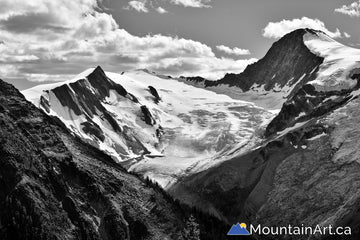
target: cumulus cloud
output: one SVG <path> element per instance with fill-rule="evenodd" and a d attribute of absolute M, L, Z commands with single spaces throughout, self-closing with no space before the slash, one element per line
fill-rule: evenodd
<path fill-rule="evenodd" d="M 188 39 L 159 35 L 149 35 L 142 37 L 132 35 L 123 29 L 119 29 L 96 43 L 96 52 L 106 54 L 117 52 L 121 53 L 116 56 L 117 61 L 121 59 L 123 65 L 127 64 L 132 65 L 136 64 L 137 68 L 147 68 L 157 72 L 176 76 L 183 75 L 199 75 L 213 79 L 218 79 L 222 77 L 228 72 L 241 72 L 247 65 L 256 61 L 257 59 L 236 60 L 229 58 L 217 58 L 210 47 L 202 43 Z M 117 50 L 122 49 L 122 51 Z"/>
<path fill-rule="evenodd" d="M 350 5 L 344 5 L 341 7 L 334 10 L 335 12 L 347 15 L 351 17 L 360 17 L 360 0 L 359 1 L 351 3 Z"/>
<path fill-rule="evenodd" d="M 170 2 L 177 5 L 181 5 L 185 7 L 202 8 L 207 8 L 212 6 L 208 4 L 212 1 L 210 0 L 170 0 Z"/>
<path fill-rule="evenodd" d="M 128 9 L 131 8 L 139 12 L 145 12 L 145 13 L 149 12 L 149 11 L 145 4 L 146 4 L 146 1 L 137 1 L 133 0 L 128 3 Z"/>
<path fill-rule="evenodd" d="M 169 12 L 162 7 L 163 6 L 159 6 L 159 1 L 157 0 L 133 0 L 127 3 L 127 5 L 123 7 L 126 10 L 135 10 L 139 12 L 142 12 L 147 13 L 150 11 L 155 11 L 161 14 L 162 14 Z M 197 8 L 209 8 L 211 7 L 210 2 L 211 4 L 211 0 L 162 0 L 162 2 L 167 2 L 171 4 L 180 6 L 184 7 Z"/>
<path fill-rule="evenodd" d="M 313 19 L 306 17 L 302 17 L 301 19 L 285 20 L 285 19 L 281 21 L 277 22 L 269 22 L 263 31 L 263 36 L 269 38 L 273 38 L 277 39 L 280 38 L 286 34 L 300 28 L 309 28 L 322 31 L 329 35 L 330 37 L 335 38 L 339 38 L 343 37 L 343 36 L 339 29 L 334 30 L 336 31 L 331 31 L 327 29 L 324 22 L 323 22 L 318 19 Z"/>
<path fill-rule="evenodd" d="M 35 0 L 31 1 L 13 0 L 2 0 L 2 6 L 0 10 L 0 78 L 11 79 L 24 79 L 32 81 L 65 80 L 87 68 L 102 65 L 105 70 L 117 72 L 140 68 L 146 68 L 164 74 L 176 76 L 185 75 L 199 75 L 216 79 L 221 78 L 226 72 L 241 72 L 248 64 L 253 63 L 256 59 L 235 60 L 231 58 L 218 58 L 209 46 L 200 42 L 174 36 L 154 35 L 138 36 L 131 34 L 119 26 L 111 15 L 100 11 L 97 0 L 81 0 L 77 1 L 67 0 L 58 1 L 48 0 Z M 25 22 L 32 31 L 20 25 Z"/>
<path fill-rule="evenodd" d="M 215 47 L 218 49 L 218 50 L 230 55 L 239 55 L 237 56 L 244 55 L 249 55 L 251 54 L 249 50 L 247 49 L 242 49 L 235 47 L 236 48 L 231 48 L 227 46 L 221 45 L 219 45 Z"/>
<path fill-rule="evenodd" d="M 157 6 L 156 11 L 161 14 L 167 13 L 167 12 L 164 8 L 160 7 L 158 7 Z"/>
<path fill-rule="evenodd" d="M 66 26 L 62 26 L 62 24 L 57 22 L 56 16 L 50 16 L 46 13 L 29 13 L 26 15 L 13 15 L 1 20 L 0 21 L 4 29 L 13 32 L 30 32 L 40 30 L 65 31 L 67 30 Z"/>

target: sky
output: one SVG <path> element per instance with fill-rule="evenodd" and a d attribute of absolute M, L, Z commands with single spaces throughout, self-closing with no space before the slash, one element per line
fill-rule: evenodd
<path fill-rule="evenodd" d="M 107 71 L 119 72 L 145 68 L 158 73 L 175 76 L 202 76 L 209 79 L 218 79 L 228 72 L 238 73 L 243 71 L 245 67 L 263 57 L 274 42 L 287 33 L 299 28 L 308 27 L 323 31 L 341 43 L 360 49 L 360 0 L 194 0 L 56 0 L 0 0 L 0 78 L 13 84 L 21 90 L 43 83 L 67 80 L 88 68 L 100 65 Z"/>

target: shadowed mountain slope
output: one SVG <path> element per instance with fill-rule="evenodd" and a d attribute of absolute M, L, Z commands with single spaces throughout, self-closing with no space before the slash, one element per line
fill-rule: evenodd
<path fill-rule="evenodd" d="M 69 133 L 59 120 L 48 116 L 25 99 L 20 92 L 10 85 L 0 80 L 0 232 L 0 239 L 8 240 L 25 239 L 33 240 L 52 239 L 64 240 L 69 239 L 101 239 L 105 240 L 118 239 L 178 239 L 180 232 L 184 226 L 184 213 L 157 188 L 153 188 L 135 176 L 128 173 L 110 157 L 97 149 L 83 142 Z"/>

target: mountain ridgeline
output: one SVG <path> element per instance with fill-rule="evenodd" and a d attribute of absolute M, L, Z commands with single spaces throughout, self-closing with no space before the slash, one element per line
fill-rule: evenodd
<path fill-rule="evenodd" d="M 287 85 L 292 86 L 306 73 L 305 77 L 300 80 L 304 83 L 315 79 L 319 66 L 323 63 L 323 58 L 312 53 L 304 44 L 303 37 L 306 33 L 310 32 L 316 34 L 316 32 L 310 29 L 300 29 L 286 35 L 278 41 L 274 43 L 270 49 L 264 57 L 258 61 L 246 67 L 246 68 L 242 73 L 236 74 L 231 73 L 227 74 L 221 79 L 217 81 L 202 80 L 205 81 L 205 87 L 208 87 L 222 85 L 234 86 L 238 87 L 245 92 L 250 90 L 255 85 L 264 85 L 264 89 L 267 91 L 272 90 L 276 85 L 282 88 Z M 201 78 L 191 78 L 186 78 L 190 81 L 194 80 L 201 81 Z"/>
<path fill-rule="evenodd" d="M 10 226 L 1 232 L 7 238 L 20 234 L 19 228 L 25 221 L 26 234 L 34 233 L 29 240 L 44 235 L 43 239 L 113 239 L 116 235 L 124 239 L 179 239 L 184 225 L 185 208 L 194 207 L 214 216 L 217 220 L 198 213 L 203 239 L 226 239 L 223 222 L 231 225 L 240 221 L 265 226 L 314 225 L 351 226 L 354 234 L 347 239 L 358 239 L 360 232 L 360 151 L 360 82 L 360 50 L 342 45 L 322 32 L 309 29 L 300 29 L 286 35 L 275 43 L 263 58 L 238 74 L 227 74 L 219 81 L 209 81 L 200 77 L 188 78 L 169 78 L 147 71 L 132 71 L 120 74 L 105 72 L 99 67 L 87 70 L 73 79 L 65 82 L 37 86 L 22 92 L 35 106 L 26 101 L 17 90 L 3 83 L 0 92 L 1 154 L 5 156 L 0 169 L 0 180 L 5 187 L 1 194 L 1 226 Z M 165 190 L 145 183 L 136 176 L 128 173 L 121 167 L 158 182 Z M 186 207 L 174 201 L 168 194 L 181 201 Z M 265 236 L 253 236 L 260 240 Z M 320 240 L 330 236 L 318 236 Z M 43 219 L 50 220 L 45 225 Z"/>
<path fill-rule="evenodd" d="M 316 79 L 321 68 L 325 69 L 333 64 L 330 61 L 324 64 L 324 56 L 313 51 L 307 46 L 304 40 L 305 36 L 311 36 L 320 39 L 324 34 L 323 32 L 310 29 L 298 29 L 286 35 L 278 41 L 274 43 L 265 56 L 257 62 L 248 66 L 242 73 L 236 74 L 226 74 L 224 78 L 216 81 L 211 81 L 198 77 L 191 78 L 186 78 L 185 82 L 190 82 L 203 83 L 203 87 L 218 92 L 217 87 L 224 86 L 231 88 L 238 88 L 242 92 L 238 94 L 240 100 L 243 96 L 247 101 L 245 94 L 262 97 L 267 101 L 272 101 L 273 99 L 267 99 L 267 95 L 275 94 L 279 95 L 276 100 L 281 103 L 280 108 L 280 112 L 267 127 L 265 136 L 268 137 L 296 124 L 325 114 L 345 103 L 353 97 L 351 93 L 360 87 L 358 71 L 354 70 L 348 73 L 347 77 L 354 80 L 356 84 L 350 88 L 342 88 L 325 91 L 316 89 L 314 85 L 308 83 Z M 342 69 L 338 69 L 329 79 L 334 78 L 340 73 Z M 266 91 L 252 91 L 259 87 Z M 326 39 L 326 41 L 334 41 L 332 40 Z M 286 91 L 282 90 L 286 87 Z"/>
<path fill-rule="evenodd" d="M 81 123 L 83 132 L 93 136 L 103 142 L 105 139 L 104 133 L 100 126 L 93 120 L 94 115 L 99 116 L 110 124 L 115 133 L 121 135 L 124 140 L 126 146 L 131 148 L 134 153 L 140 154 L 144 154 L 148 153 L 146 147 L 132 134 L 131 130 L 126 128 L 122 129 L 118 124 L 114 116 L 100 103 L 110 96 L 110 91 L 112 90 L 135 104 L 139 104 L 137 98 L 132 94 L 127 92 L 125 88 L 119 84 L 117 84 L 107 77 L 101 67 L 97 67 L 94 71 L 89 74 L 86 79 L 81 79 L 77 81 L 62 85 L 50 90 L 60 102 L 62 106 L 66 107 L 76 116 L 85 115 L 86 120 Z M 146 106 L 139 106 L 139 110 L 141 109 L 148 124 L 152 125 L 154 122 L 150 112 L 145 110 L 147 110 Z M 51 104 L 48 99 L 43 96 L 41 98 L 40 106 L 48 112 L 50 112 Z M 126 149 L 123 149 L 121 145 L 117 145 L 116 148 L 120 155 L 126 155 L 127 153 Z"/>

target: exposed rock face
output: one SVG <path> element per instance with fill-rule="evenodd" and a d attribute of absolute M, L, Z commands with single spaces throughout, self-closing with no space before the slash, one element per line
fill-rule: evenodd
<path fill-rule="evenodd" d="M 154 97 L 155 98 L 154 101 L 155 103 L 159 103 L 161 101 L 161 97 L 159 95 L 157 89 L 152 86 L 147 87 L 149 88 L 149 90 Z"/>
<path fill-rule="evenodd" d="M 51 90 L 59 100 L 63 106 L 67 107 L 71 110 L 77 115 L 85 114 L 91 118 L 95 115 L 102 113 L 105 118 L 106 118 L 115 131 L 121 132 L 120 128 L 109 112 L 101 103 L 105 98 L 109 96 L 110 90 L 114 90 L 122 96 L 132 98 L 127 92 L 121 85 L 115 83 L 107 78 L 103 70 L 99 66 L 86 78 L 69 84 L 65 84 Z M 47 106 L 42 105 L 43 108 Z"/>
<path fill-rule="evenodd" d="M 100 66 L 98 66 L 92 73 L 87 76 L 87 78 L 92 86 L 96 89 L 98 90 L 98 96 L 102 98 L 104 98 L 109 95 L 109 90 L 113 89 L 121 95 L 125 97 L 128 93 L 125 88 L 120 85 L 115 83 L 110 79 L 106 76 L 105 72 L 102 70 Z"/>
<path fill-rule="evenodd" d="M 92 122 L 84 122 L 80 124 L 84 127 L 82 128 L 84 132 L 90 135 L 92 135 L 94 136 L 103 142 L 104 142 L 105 138 L 105 137 L 102 131 L 98 125 L 96 123 Z"/>
<path fill-rule="evenodd" d="M 141 109 L 144 119 L 145 123 L 152 126 L 156 124 L 156 120 L 153 117 L 151 113 L 148 108 L 144 105 L 140 107 L 142 108 Z"/>
<path fill-rule="evenodd" d="M 126 127 L 120 127 L 116 118 L 113 113 L 108 110 L 103 104 L 110 95 L 110 91 L 114 91 L 120 96 L 124 97 L 123 101 L 130 101 L 138 105 L 138 99 L 133 95 L 127 91 L 124 87 L 108 78 L 99 65 L 85 78 L 68 84 L 64 84 L 54 88 L 45 91 L 43 96 L 40 97 L 40 107 L 50 114 L 50 109 L 61 112 L 67 111 L 68 117 L 60 116 L 65 118 L 65 120 L 81 118 L 86 118 L 80 124 L 84 133 L 93 139 L 88 141 L 95 146 L 99 145 L 99 142 L 103 142 L 106 140 L 104 129 L 100 128 L 98 123 L 94 122 L 94 116 L 98 117 L 112 128 L 116 135 L 124 140 L 125 145 L 129 146 L 134 153 L 141 155 L 149 152 L 145 146 L 141 142 L 132 132 L 127 130 Z M 115 145 L 121 156 L 126 156 L 130 153 L 120 145 Z M 140 104 L 138 107 L 141 112 L 143 112 L 143 108 Z M 61 107 L 57 106 L 55 100 L 60 102 Z M 152 115 L 149 111 L 147 115 Z"/>
<path fill-rule="evenodd" d="M 177 239 L 183 226 L 180 210 L 167 200 L 161 192 L 148 186 L 137 177 L 129 174 L 109 157 L 100 151 L 82 142 L 68 133 L 57 121 L 49 117 L 24 99 L 20 93 L 10 85 L 0 80 L 0 224 L 0 239 L 8 240 L 25 239 L 33 240 L 50 239 L 102 239 L 106 240 L 119 239 Z"/>
<path fill-rule="evenodd" d="M 298 149 L 302 149 L 284 159 L 278 167 L 275 172 L 271 191 L 267 194 L 267 199 L 260 208 L 251 206 L 252 198 L 256 198 L 256 194 L 249 197 L 245 210 L 254 222 L 261 222 L 268 225 L 274 220 L 281 223 L 300 223 L 298 222 L 326 225 L 332 224 L 336 226 L 351 226 L 353 230 L 353 235 L 344 239 L 358 239 L 360 235 L 359 230 L 360 223 L 359 206 L 360 201 L 359 188 L 359 174 L 360 166 L 358 141 L 359 137 L 359 110 L 360 102 L 358 98 L 319 120 L 318 124 L 324 129 L 324 133 L 318 132 L 316 138 L 304 135 L 298 145 Z M 291 134 L 300 136 L 313 128 L 314 124 L 309 125 Z"/>
<path fill-rule="evenodd" d="M 247 66 L 243 72 L 238 74 L 230 73 L 225 75 L 222 79 L 215 81 L 210 81 L 200 77 L 180 78 L 179 80 L 190 85 L 206 88 L 220 94 L 224 94 L 236 99 L 253 102 L 257 105 L 269 109 L 280 109 L 283 103 L 295 95 L 302 86 L 315 79 L 319 70 L 320 66 L 324 61 L 324 58 L 312 52 L 304 43 L 304 35 L 315 35 L 319 32 L 309 29 L 300 29 L 286 35 L 282 38 L 273 44 L 265 56 L 257 62 Z"/>
<path fill-rule="evenodd" d="M 351 99 L 359 93 L 357 91 L 360 87 L 359 70 L 360 50 L 347 47 L 335 41 L 322 32 L 316 32 L 312 34 L 307 33 L 303 38 L 305 45 L 313 52 L 324 57 L 324 62 L 320 67 L 319 71 L 315 80 L 307 83 L 296 88 L 293 93 L 283 105 L 280 112 L 268 126 L 265 135 L 269 136 L 285 129 L 293 126 L 297 123 L 305 122 L 315 117 L 322 116 L 340 107 L 345 104 Z"/>
<path fill-rule="evenodd" d="M 303 41 L 303 36 L 311 29 L 300 29 L 286 35 L 278 41 L 274 43 L 265 56 L 257 62 L 248 66 L 241 74 L 227 74 L 224 78 L 217 81 L 205 81 L 205 86 L 215 86 L 223 84 L 239 87 L 242 91 L 248 91 L 254 84 L 263 85 L 265 90 L 271 90 L 277 85 L 281 88 L 288 84 L 290 86 L 296 83 L 299 78 L 303 84 L 315 78 L 319 65 L 323 62 L 323 58 L 312 53 L 305 45 Z M 199 76 L 194 78 L 188 78 L 188 80 L 199 82 L 203 81 Z"/>
<path fill-rule="evenodd" d="M 261 147 L 224 163 L 214 168 L 190 177 L 171 189 L 170 192 L 184 201 L 197 206 L 204 206 L 203 210 L 212 212 L 231 223 L 235 223 L 240 220 L 264 226 L 286 226 L 290 224 L 294 226 L 314 226 L 318 224 L 324 226 L 350 226 L 352 230 L 352 236 L 341 239 L 357 239 L 360 235 L 360 218 L 359 211 L 360 195 L 358 190 L 360 186 L 359 131 L 359 111 L 360 101 L 357 99 L 327 116 L 319 119 L 313 119 L 300 128 L 268 142 Z M 303 239 L 302 236 L 290 239 Z M 323 237 L 319 239 L 328 239 L 328 235 Z M 281 235 L 276 238 L 281 239 Z"/>
<path fill-rule="evenodd" d="M 319 65 L 323 62 L 323 58 L 319 57 L 312 53 L 310 51 L 304 44 L 303 37 L 308 31 L 304 29 L 300 29 L 286 35 L 277 42 L 274 43 L 264 58 L 246 68 L 243 73 L 237 74 L 228 74 L 222 79 L 216 82 L 215 84 L 227 84 L 231 86 L 238 86 L 244 91 L 249 90 L 251 86 L 255 83 L 259 85 L 264 85 L 265 90 L 270 90 L 274 88 L 277 83 L 281 88 L 288 84 L 290 79 L 294 79 L 294 83 L 305 74 L 308 74 L 301 81 L 305 83 L 316 76 L 316 72 Z"/>
<path fill-rule="evenodd" d="M 309 84 L 307 84 L 297 91 L 295 95 L 285 102 L 280 112 L 271 122 L 267 127 L 265 135 L 269 136 L 288 127 L 293 126 L 297 123 L 306 121 L 312 119 L 312 118 L 321 116 L 341 106 L 353 97 L 352 92 L 359 88 L 359 84 L 353 89 L 345 90 L 322 92 L 317 92 L 313 86 Z"/>

